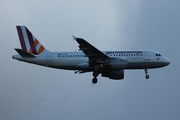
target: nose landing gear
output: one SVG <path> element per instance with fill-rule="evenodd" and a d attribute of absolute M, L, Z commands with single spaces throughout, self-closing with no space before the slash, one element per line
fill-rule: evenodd
<path fill-rule="evenodd" d="M 146 67 L 145 72 L 146 76 L 144 77 L 147 79 L 149 79 L 150 76 L 148 74 L 148 69 Z"/>
<path fill-rule="evenodd" d="M 146 76 L 144 77 L 147 79 L 149 79 L 150 76 L 148 74 L 148 69 L 146 67 L 145 72 Z"/>
<path fill-rule="evenodd" d="M 149 75 L 146 75 L 145 78 L 148 79 L 149 79 Z"/>

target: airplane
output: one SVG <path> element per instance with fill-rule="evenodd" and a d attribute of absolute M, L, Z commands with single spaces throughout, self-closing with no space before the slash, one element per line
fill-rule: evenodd
<path fill-rule="evenodd" d="M 75 41 L 79 44 L 79 51 L 65 52 L 51 52 L 44 47 L 32 33 L 28 30 L 26 26 L 16 26 L 21 46 L 21 49 L 17 48 L 15 48 L 18 54 L 17 55 L 13 55 L 12 58 L 21 61 L 47 67 L 59 69 L 70 70 L 74 70 L 76 75 L 76 73 L 82 74 L 80 73 L 92 72 L 93 78 L 91 83 L 95 84 L 99 81 L 98 80 L 97 78 L 100 73 L 102 77 L 106 77 L 113 80 L 120 80 L 124 79 L 124 70 L 129 69 L 144 69 L 145 71 L 145 78 L 149 80 L 148 69 L 150 69 L 164 67 L 170 64 L 170 61 L 159 53 L 154 51 L 142 50 L 120 51 L 101 51 L 92 45 L 82 38 L 77 38 L 79 37 L 72 36 Z"/>

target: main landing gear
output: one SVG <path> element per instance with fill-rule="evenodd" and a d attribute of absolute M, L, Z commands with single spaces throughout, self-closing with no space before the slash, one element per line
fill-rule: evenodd
<path fill-rule="evenodd" d="M 146 76 L 144 77 L 147 79 L 149 79 L 150 76 L 148 74 L 148 69 L 146 67 L 145 72 Z"/>
<path fill-rule="evenodd" d="M 94 71 L 93 74 L 94 78 L 92 79 L 92 83 L 95 84 L 98 82 L 97 76 L 100 74 L 96 71 Z"/>

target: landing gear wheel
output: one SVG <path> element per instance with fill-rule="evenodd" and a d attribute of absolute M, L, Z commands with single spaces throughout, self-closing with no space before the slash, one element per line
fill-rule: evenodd
<path fill-rule="evenodd" d="M 95 84 L 98 82 L 97 75 L 98 77 L 99 73 L 97 70 L 97 65 L 95 69 L 93 72 L 93 77 L 95 78 L 92 79 L 92 83 Z"/>
<path fill-rule="evenodd" d="M 93 84 L 95 84 L 99 81 L 98 80 L 97 78 L 93 78 L 92 81 Z"/>
<path fill-rule="evenodd" d="M 145 78 L 148 79 L 149 79 L 149 75 L 146 75 Z"/>

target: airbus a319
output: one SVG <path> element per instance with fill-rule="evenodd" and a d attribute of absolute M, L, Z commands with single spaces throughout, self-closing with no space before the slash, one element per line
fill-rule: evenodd
<path fill-rule="evenodd" d="M 170 61 L 159 53 L 154 51 L 141 50 L 121 51 L 101 51 L 92 45 L 82 38 L 78 38 L 74 36 L 73 35 L 73 39 L 79 44 L 80 51 L 64 52 L 51 52 L 45 48 L 33 34 L 24 26 L 16 26 L 21 46 L 21 49 L 17 48 L 14 50 L 16 50 L 18 54 L 12 56 L 13 59 L 47 67 L 68 70 L 74 70 L 76 74 L 77 73 L 81 73 L 92 72 L 93 77 L 92 81 L 95 85 L 98 81 L 97 77 L 101 74 L 102 77 L 106 77 L 110 79 L 116 80 L 120 80 L 124 79 L 124 70 L 129 69 L 144 69 L 145 71 L 145 78 L 149 80 L 148 69 L 164 67 L 170 64 Z"/>

